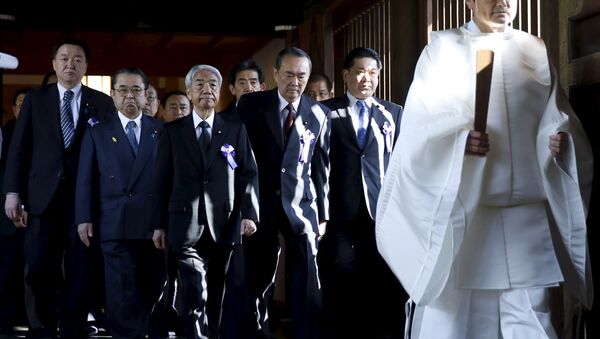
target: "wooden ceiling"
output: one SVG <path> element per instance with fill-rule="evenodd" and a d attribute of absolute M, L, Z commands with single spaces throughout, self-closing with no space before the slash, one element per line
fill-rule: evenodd
<path fill-rule="evenodd" d="M 94 9 L 84 11 L 69 2 L 68 9 L 62 9 L 54 2 L 32 4 L 24 1 L 0 5 L 0 51 L 17 56 L 20 63 L 17 71 L 3 71 L 7 74 L 44 74 L 51 68 L 50 53 L 52 46 L 64 36 L 81 38 L 89 44 L 92 52 L 87 74 L 110 74 L 124 66 L 137 66 L 152 76 L 184 76 L 191 64 L 206 63 L 227 69 L 240 60 L 250 57 L 272 39 L 285 37 L 285 32 L 274 30 L 277 25 L 297 25 L 302 22 L 307 8 L 320 0 L 216 1 L 179 1 L 158 6 L 139 0 L 106 0 L 101 3 L 87 3 Z M 35 12 L 30 6 L 36 6 Z M 281 14 L 272 15 L 274 11 Z"/>

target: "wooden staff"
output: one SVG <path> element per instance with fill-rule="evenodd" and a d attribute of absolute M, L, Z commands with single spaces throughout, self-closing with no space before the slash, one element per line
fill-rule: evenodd
<path fill-rule="evenodd" d="M 474 129 L 485 134 L 486 130 L 491 83 L 494 58 L 494 52 L 491 50 L 484 49 L 477 51 L 477 55 L 476 68 L 477 72 L 476 81 L 475 108 L 475 114 Z"/>

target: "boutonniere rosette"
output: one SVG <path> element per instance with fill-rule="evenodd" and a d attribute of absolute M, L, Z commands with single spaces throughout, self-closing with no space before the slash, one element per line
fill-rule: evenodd
<path fill-rule="evenodd" d="M 90 126 L 91 127 L 92 127 L 99 123 L 99 122 L 95 116 L 90 117 L 87 121 L 87 122 Z"/>
<path fill-rule="evenodd" d="M 391 125 L 387 121 L 383 123 L 382 132 L 384 136 L 386 150 L 389 153 L 393 152 L 392 151 L 392 146 L 393 130 Z"/>
<path fill-rule="evenodd" d="M 301 135 L 300 140 L 300 154 L 299 161 L 302 165 L 308 161 L 308 157 L 310 149 L 310 145 L 314 143 L 315 137 L 314 133 L 313 133 L 308 129 Z"/>
<path fill-rule="evenodd" d="M 221 148 L 220 150 L 222 154 L 226 159 L 231 169 L 235 169 L 238 166 L 234 158 L 235 154 L 235 150 L 234 147 L 229 144 L 224 144 Z"/>

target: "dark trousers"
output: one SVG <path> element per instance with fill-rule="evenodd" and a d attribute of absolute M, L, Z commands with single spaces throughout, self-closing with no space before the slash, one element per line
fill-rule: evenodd
<path fill-rule="evenodd" d="M 256 328 L 256 324 L 252 315 L 249 295 L 250 291 L 248 287 L 247 274 L 252 274 L 246 271 L 246 258 L 245 254 L 246 248 L 243 244 L 238 244 L 233 247 L 231 256 L 225 279 L 225 288 L 223 304 L 221 334 L 221 339 L 240 339 L 244 338 Z"/>
<path fill-rule="evenodd" d="M 163 265 L 166 269 L 166 278 L 159 301 L 155 306 L 151 316 L 151 323 L 155 324 L 149 328 L 148 338 L 152 339 L 168 337 L 168 333 L 171 331 L 181 335 L 181 321 L 174 307 L 174 300 L 176 293 L 176 283 L 178 268 L 177 270 L 178 263 L 170 248 L 164 249 L 163 261 Z"/>
<path fill-rule="evenodd" d="M 333 220 L 329 222 L 326 233 L 321 243 L 321 250 L 319 254 L 319 264 L 323 286 L 324 308 L 328 326 L 329 338 L 349 339 L 378 338 L 403 338 L 404 324 L 404 304 L 408 298 L 404 290 L 377 250 L 375 235 L 375 225 L 364 204 L 354 219 L 343 221 Z"/>
<path fill-rule="evenodd" d="M 316 234 L 295 234 L 292 230 L 289 222 L 283 211 L 281 205 L 277 209 L 272 223 L 264 223 L 260 225 L 256 233 L 247 239 L 245 246 L 247 246 L 247 277 L 251 287 L 251 306 L 253 306 L 259 328 L 257 338 L 271 338 L 267 315 L 267 306 L 271 297 L 280 249 L 278 234 L 281 232 L 284 238 L 286 247 L 286 268 L 289 285 L 286 289 L 286 300 L 291 307 L 294 339 L 318 339 L 322 337 L 322 304 L 320 286 L 316 261 L 317 251 Z"/>
<path fill-rule="evenodd" d="M 86 248 L 80 240 L 69 233 L 75 231 L 71 224 L 67 224 L 55 215 L 38 217 L 30 215 L 28 225 L 25 234 L 25 256 L 28 267 L 26 280 L 33 292 L 38 319 L 46 330 L 51 333 L 55 332 L 57 323 L 60 317 L 61 338 L 79 338 L 83 335 L 88 312 L 91 307 L 90 297 L 93 290 L 89 277 L 92 268 L 89 264 L 92 249 Z"/>
<path fill-rule="evenodd" d="M 193 246 L 186 246 L 179 248 L 172 248 L 178 262 L 178 281 L 177 296 L 175 302 L 176 308 L 184 323 L 184 327 L 187 337 L 196 339 L 205 338 L 214 339 L 219 337 L 219 333 L 226 271 L 231 256 L 231 247 L 215 243 L 207 227 L 205 228 L 198 242 Z"/>
<path fill-rule="evenodd" d="M 94 295 L 94 286 L 90 278 L 93 266 L 90 261 L 94 249 L 85 247 L 78 237 L 73 217 L 73 197 L 72 190 L 62 183 L 44 214 L 38 215 L 28 214 L 28 225 L 25 231 L 24 250 L 27 267 L 26 282 L 30 286 L 34 296 L 37 316 L 45 331 L 52 336 L 56 331 L 57 324 L 60 319 L 61 338 L 81 338 L 84 334 L 84 330 L 91 304 L 90 298 Z"/>
<path fill-rule="evenodd" d="M 106 291 L 106 303 L 107 323 L 113 338 L 123 338 L 140 339 L 145 337 L 153 307 L 158 302 L 165 279 L 165 271 L 162 251 L 155 248 L 153 242 L 149 240 L 121 240 L 105 241 L 101 243 L 104 260 Z"/>
<path fill-rule="evenodd" d="M 20 321 L 24 319 L 25 306 L 24 301 L 24 261 L 22 253 L 23 240 L 24 230 L 19 229 L 10 235 L 0 235 L 0 329 L 9 330 Z"/>

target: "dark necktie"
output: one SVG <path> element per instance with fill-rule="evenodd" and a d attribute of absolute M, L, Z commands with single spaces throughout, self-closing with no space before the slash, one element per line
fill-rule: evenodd
<path fill-rule="evenodd" d="M 75 132 L 74 125 L 73 116 L 71 106 L 71 101 L 73 97 L 73 91 L 67 90 L 64 94 L 63 99 L 61 103 L 60 114 L 60 121 L 64 144 L 65 149 L 69 147 L 72 144 Z"/>
<path fill-rule="evenodd" d="M 283 125 L 284 141 L 285 142 L 286 142 L 288 138 L 293 125 L 294 119 L 294 108 L 292 104 L 291 103 L 286 106 L 286 108 L 288 111 L 288 115 L 287 115 Z"/>
<path fill-rule="evenodd" d="M 129 121 L 126 126 L 126 133 L 131 147 L 135 157 L 138 153 L 139 146 L 135 133 L 135 129 L 138 125 L 133 121 Z"/>
<path fill-rule="evenodd" d="M 367 110 L 367 106 L 364 100 L 357 100 L 357 105 L 359 108 L 358 122 L 357 137 L 358 144 L 360 149 L 364 149 L 366 143 L 367 129 L 367 125 L 365 121 L 365 117 L 368 116 Z"/>
<path fill-rule="evenodd" d="M 208 130 L 209 126 L 209 124 L 205 121 L 201 121 L 199 125 L 201 128 L 201 133 L 199 137 L 199 143 L 201 150 L 202 154 L 207 155 L 210 143 L 210 134 Z"/>

